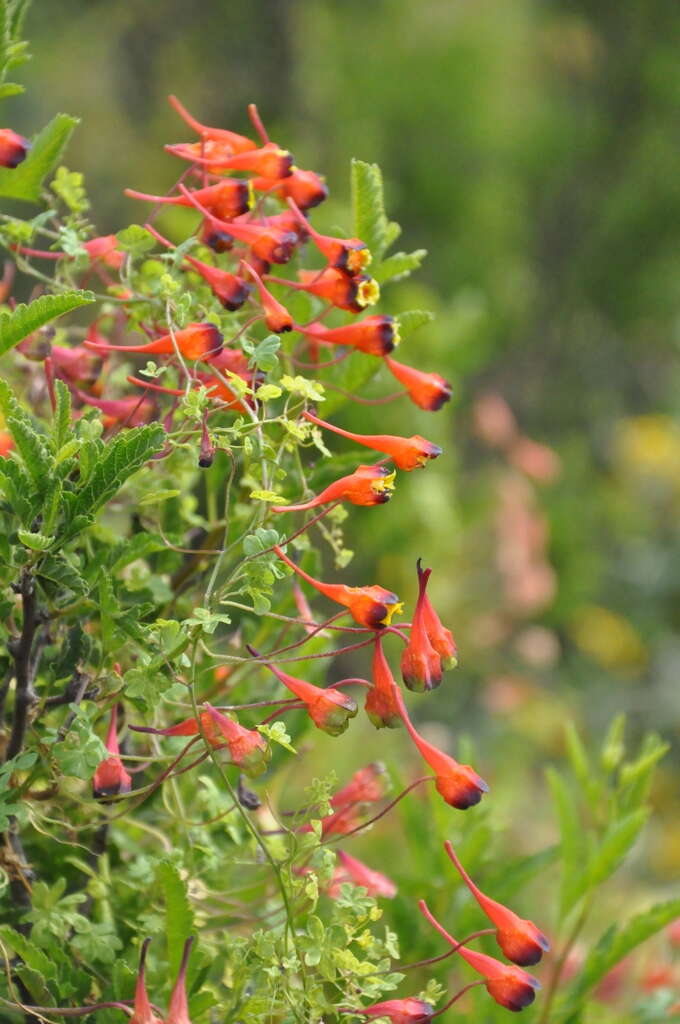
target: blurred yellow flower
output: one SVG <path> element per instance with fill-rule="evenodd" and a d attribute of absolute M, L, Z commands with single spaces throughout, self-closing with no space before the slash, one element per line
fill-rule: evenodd
<path fill-rule="evenodd" d="M 601 606 L 590 605 L 582 607 L 572 621 L 570 631 L 573 640 L 581 650 L 607 669 L 633 669 L 642 667 L 647 662 L 647 650 L 643 641 L 636 629 L 629 621 L 619 614 Z"/>
<path fill-rule="evenodd" d="M 651 474 L 665 480 L 680 484 L 680 425 L 672 417 L 663 415 L 643 415 L 622 420 L 617 426 L 616 449 L 623 468 L 636 473 Z"/>

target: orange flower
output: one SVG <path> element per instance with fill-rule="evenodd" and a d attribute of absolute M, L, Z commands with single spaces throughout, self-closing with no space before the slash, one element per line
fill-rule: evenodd
<path fill-rule="evenodd" d="M 94 266 L 99 263 L 116 270 L 122 266 L 126 255 L 118 247 L 118 241 L 115 235 L 100 236 L 92 239 L 83 243 L 83 248 L 87 251 L 91 264 Z"/>
<path fill-rule="evenodd" d="M 421 606 L 422 618 L 430 643 L 439 656 L 444 669 L 453 669 L 458 665 L 457 648 L 451 632 L 443 626 L 427 595 L 425 588 L 429 577 L 430 570 L 422 570 L 421 565 L 421 559 L 417 560 L 417 568 L 419 583 L 425 576 L 425 585 L 421 586 L 422 600 L 419 596 Z"/>
<path fill-rule="evenodd" d="M 29 141 L 11 129 L 10 128 L 0 129 L 0 166 L 11 169 L 16 168 L 26 157 L 31 145 Z"/>
<path fill-rule="evenodd" d="M 168 334 L 142 345 L 125 345 L 101 344 L 86 340 L 83 344 L 93 351 L 100 352 L 121 351 L 131 353 L 170 355 L 175 354 L 175 344 L 182 356 L 190 360 L 208 359 L 222 349 L 222 335 L 215 325 L 208 322 L 203 323 L 193 323 L 182 329 L 174 332 L 174 342 L 172 335 Z"/>
<path fill-rule="evenodd" d="M 376 629 L 389 624 L 393 615 L 401 612 L 402 606 L 397 595 L 379 586 L 352 587 L 342 584 L 327 584 L 315 579 L 301 569 L 284 554 L 280 547 L 274 546 L 274 550 L 281 559 L 317 590 L 334 601 L 348 608 L 356 622 L 361 625 Z"/>
<path fill-rule="evenodd" d="M 183 197 L 209 220 L 213 228 L 250 246 L 254 255 L 268 263 L 286 263 L 290 259 L 299 239 L 297 232 L 281 228 L 266 220 L 261 223 L 254 223 L 243 219 L 227 221 L 214 216 L 197 198 L 197 193 L 190 192 L 180 183 L 179 189 Z"/>
<path fill-rule="evenodd" d="M 248 297 L 250 289 L 244 280 L 231 273 L 197 259 L 187 254 L 184 259 L 208 284 L 217 298 L 226 309 L 234 311 L 240 308 Z M 171 249 L 176 248 L 148 222 L 144 227 L 162 244 Z"/>
<path fill-rule="evenodd" d="M 384 504 L 391 499 L 395 472 L 390 473 L 384 466 L 369 466 L 361 465 L 352 473 L 333 482 L 315 497 L 306 502 L 284 506 L 272 506 L 271 511 L 277 513 L 306 510 L 339 500 L 345 500 L 360 506 L 371 506 Z"/>
<path fill-rule="evenodd" d="M 209 139 L 207 141 L 187 144 L 165 145 L 165 150 L 181 158 L 204 166 L 211 172 L 220 172 L 225 170 L 250 171 L 261 177 L 275 180 L 284 179 L 291 174 L 294 161 L 291 153 L 270 142 L 259 148 L 249 149 L 239 153 L 230 154 L 228 146 L 217 140 Z"/>
<path fill-rule="evenodd" d="M 266 666 L 304 705 L 309 716 L 318 728 L 334 736 L 340 735 L 348 728 L 349 720 L 357 714 L 357 704 L 351 697 L 332 688 L 324 689 L 292 676 L 280 670 L 270 662 L 263 662 Z M 258 658 L 257 652 L 248 646 L 249 652 Z"/>
<path fill-rule="evenodd" d="M 385 794 L 385 784 L 384 780 L 385 766 L 378 762 L 372 762 L 354 773 L 349 782 L 334 794 L 330 802 L 332 807 L 337 810 L 347 809 L 363 803 L 374 803 L 383 798 Z"/>
<path fill-rule="evenodd" d="M 340 864 L 335 871 L 328 889 L 329 896 L 334 899 L 340 895 L 341 885 L 345 882 L 350 882 L 356 886 L 360 886 L 366 889 L 369 896 L 390 898 L 394 898 L 397 892 L 397 888 L 393 881 L 383 874 L 370 868 L 366 864 L 338 849 L 337 854 Z"/>
<path fill-rule="evenodd" d="M 193 936 L 185 942 L 184 951 L 177 979 L 171 993 L 165 1024 L 191 1024 L 189 1016 L 186 988 L 186 970 L 193 940 Z"/>
<path fill-rule="evenodd" d="M 420 900 L 419 907 L 424 916 L 472 967 L 486 979 L 485 986 L 487 991 L 498 1004 L 515 1012 L 519 1012 L 534 1001 L 536 992 L 541 987 L 539 981 L 517 966 L 505 964 L 485 954 L 473 951 L 459 944 L 436 920 L 427 907 L 425 900 Z"/>
<path fill-rule="evenodd" d="M 102 413 L 102 421 L 107 429 L 119 425 L 127 427 L 134 427 L 148 422 L 153 418 L 155 410 L 154 404 L 150 400 L 136 396 L 122 399 L 99 399 L 91 396 L 77 388 L 73 387 L 72 391 L 83 403 L 99 409 Z"/>
<path fill-rule="evenodd" d="M 365 710 L 369 719 L 376 728 L 398 728 L 402 721 L 398 703 L 395 697 L 396 684 L 383 651 L 380 633 L 376 635 L 372 666 L 373 685 L 366 695 Z"/>
<path fill-rule="evenodd" d="M 439 686 L 442 678 L 442 666 L 440 657 L 430 641 L 427 631 L 423 607 L 426 585 L 432 570 L 421 571 L 418 565 L 419 593 L 413 618 L 409 641 L 402 653 L 401 660 L 402 677 L 406 686 L 412 691 L 423 692 L 431 690 Z"/>
<path fill-rule="evenodd" d="M 371 1018 L 386 1018 L 393 1024 L 428 1024 L 434 1012 L 433 1007 L 428 1003 L 412 997 L 388 1000 L 355 1010 L 341 1010 L 342 1013 L 349 1013 L 355 1016 L 365 1016 Z"/>
<path fill-rule="evenodd" d="M 367 435 L 357 434 L 347 431 L 319 418 L 310 412 L 305 410 L 302 415 L 307 419 L 316 424 L 332 431 L 355 442 L 388 455 L 400 470 L 409 471 L 423 467 L 429 459 L 437 458 L 441 454 L 442 449 L 419 435 L 414 435 L 408 438 L 391 435 Z"/>
<path fill-rule="evenodd" d="M 399 341 L 398 324 L 394 317 L 382 315 L 372 315 L 362 320 L 344 326 L 330 329 L 319 323 L 311 323 L 305 326 L 295 325 L 295 329 L 304 335 L 324 344 L 346 345 L 375 356 L 383 356 L 392 351 Z"/>
<path fill-rule="evenodd" d="M 313 171 L 292 167 L 290 175 L 274 183 L 270 178 L 259 177 L 252 179 L 251 184 L 256 191 L 272 194 L 281 199 L 292 198 L 301 210 L 309 209 L 318 205 L 328 197 L 328 189 L 323 178 Z"/>
<path fill-rule="evenodd" d="M 352 275 L 361 273 L 371 261 L 371 254 L 365 243 L 357 238 L 346 239 L 323 235 L 316 231 L 313 227 L 305 218 L 293 199 L 289 198 L 288 203 L 305 232 L 309 234 L 330 266 Z"/>
<path fill-rule="evenodd" d="M 530 966 L 539 962 L 544 952 L 549 951 L 550 945 L 548 940 L 531 921 L 523 919 L 500 903 L 485 896 L 472 881 L 460 862 L 450 842 L 446 841 L 445 850 L 473 895 L 486 915 L 497 928 L 496 937 L 499 946 L 508 959 L 521 966 Z"/>
<path fill-rule="evenodd" d="M 442 377 L 435 373 L 426 373 L 387 357 L 385 357 L 385 364 L 393 375 L 406 389 L 411 400 L 421 408 L 430 411 L 436 411 L 451 398 L 451 385 Z"/>
<path fill-rule="evenodd" d="M 226 129 L 209 127 L 196 120 L 174 95 L 169 95 L 168 99 L 170 104 L 173 108 L 185 122 L 190 127 L 203 139 L 219 144 L 223 150 L 233 153 L 238 153 L 255 149 L 257 144 L 247 137 Z"/>
<path fill-rule="evenodd" d="M 177 205 L 186 207 L 194 205 L 197 200 L 206 210 L 217 218 L 227 220 L 248 212 L 252 204 L 252 191 L 248 181 L 238 179 L 224 178 L 216 184 L 192 191 L 189 199 L 186 195 L 174 196 L 159 196 L 130 189 L 124 189 L 125 195 L 132 198 L 162 204 Z"/>
<path fill-rule="evenodd" d="M 115 704 L 112 709 L 109 727 L 105 746 L 110 756 L 100 762 L 94 774 L 93 781 L 93 794 L 95 798 L 100 798 L 129 792 L 131 788 L 131 777 L 124 768 L 120 756 L 120 751 L 117 736 L 117 726 L 118 704 Z"/>
<path fill-rule="evenodd" d="M 145 963 L 148 947 L 151 940 L 147 937 L 142 944 L 134 998 L 133 1013 L 127 1024 L 162 1024 L 161 1020 L 153 1011 L 149 1001 L 145 983 Z"/>
<path fill-rule="evenodd" d="M 435 773 L 436 789 L 448 804 L 458 809 L 464 810 L 479 803 L 484 793 L 488 792 L 488 784 L 468 765 L 462 765 L 449 755 L 440 750 L 420 736 L 410 721 L 403 699 L 399 690 L 395 686 L 395 698 L 403 721 L 416 746 L 424 759 Z"/>
<path fill-rule="evenodd" d="M 298 271 L 299 283 L 271 278 L 291 288 L 307 291 L 329 302 L 338 308 L 357 313 L 363 311 L 367 306 L 374 305 L 380 298 L 379 284 L 373 278 L 362 274 L 350 277 L 332 266 L 321 271 L 311 270 Z"/>
<path fill-rule="evenodd" d="M 0 430 L 0 458 L 4 458 L 8 457 L 9 453 L 14 447 L 14 441 L 10 433 L 4 430 Z"/>
<path fill-rule="evenodd" d="M 292 317 L 284 305 L 277 300 L 265 286 L 256 270 L 247 261 L 241 261 L 241 265 L 246 269 L 255 282 L 265 314 L 265 323 L 268 329 L 278 334 L 290 331 L 294 325 Z"/>

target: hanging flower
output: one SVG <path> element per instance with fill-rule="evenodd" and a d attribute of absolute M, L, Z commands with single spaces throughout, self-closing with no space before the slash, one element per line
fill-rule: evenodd
<path fill-rule="evenodd" d="M 397 687 L 384 653 L 380 634 L 376 634 L 372 666 L 372 673 L 373 685 L 366 695 L 365 710 L 369 719 L 376 728 L 397 728 L 403 723 L 395 693 Z"/>
<path fill-rule="evenodd" d="M 315 497 L 306 502 L 283 506 L 272 506 L 271 511 L 277 513 L 306 510 L 339 500 L 345 500 L 360 506 L 371 506 L 384 504 L 391 499 L 394 482 L 395 472 L 389 472 L 384 466 L 367 466 L 361 465 L 352 473 L 333 482 Z"/>
<path fill-rule="evenodd" d="M 340 735 L 348 728 L 349 720 L 357 714 L 357 703 L 349 696 L 333 688 L 321 688 L 283 672 L 270 662 L 263 662 L 266 666 L 304 705 L 309 716 L 318 728 L 334 736 Z M 259 656 L 253 648 L 248 647 L 249 652 L 258 658 Z"/>
<path fill-rule="evenodd" d="M 100 762 L 94 774 L 93 781 L 93 794 L 95 798 L 102 798 L 126 793 L 130 791 L 132 782 L 131 777 L 123 766 L 120 756 L 120 751 L 117 736 L 117 718 L 119 705 L 115 704 L 112 708 L 109 727 L 105 745 L 110 756 Z"/>
<path fill-rule="evenodd" d="M 189 198 L 185 195 L 173 196 L 159 196 L 125 188 L 124 193 L 129 197 L 158 204 L 177 205 L 187 207 L 195 205 L 196 201 L 215 217 L 225 221 L 248 212 L 252 206 L 253 196 L 250 182 L 240 179 L 224 178 L 217 183 L 191 192 Z"/>
<path fill-rule="evenodd" d="M 302 415 L 313 423 L 330 430 L 357 443 L 388 455 L 399 469 L 410 471 L 424 466 L 428 460 L 437 458 L 441 454 L 442 450 L 439 446 L 418 435 L 414 435 L 408 438 L 391 435 L 365 435 L 352 433 L 321 419 L 309 411 L 305 411 Z"/>
<path fill-rule="evenodd" d="M 411 400 L 421 408 L 427 411 L 436 411 L 451 398 L 451 385 L 442 377 L 435 373 L 427 373 L 399 362 L 387 356 L 384 361 L 387 367 L 393 375 L 406 389 Z"/>
<path fill-rule="evenodd" d="M 345 345 L 375 356 L 383 356 L 392 351 L 399 341 L 398 323 L 392 316 L 372 315 L 344 326 L 335 328 L 327 328 L 319 323 L 311 323 L 305 326 L 294 325 L 296 330 L 317 342 L 333 345 Z"/>
<path fill-rule="evenodd" d="M 442 678 L 442 668 L 440 656 L 431 643 L 427 631 L 423 608 L 423 602 L 426 586 L 431 570 L 421 572 L 419 567 L 418 579 L 419 583 L 419 594 L 413 618 L 411 631 L 408 643 L 402 652 L 401 661 L 402 677 L 406 686 L 414 692 L 423 692 L 431 690 L 439 686 Z"/>
<path fill-rule="evenodd" d="M 108 343 L 96 343 L 85 339 L 84 345 L 93 351 L 101 353 L 115 351 L 153 355 L 174 355 L 177 348 L 183 357 L 190 360 L 205 360 L 220 352 L 222 345 L 222 335 L 216 326 L 209 322 L 188 324 L 185 328 L 175 331 L 174 335 L 168 334 L 147 343 L 138 345 L 116 345 Z"/>
<path fill-rule="evenodd" d="M 26 157 L 31 145 L 29 141 L 10 128 L 0 129 L 0 166 L 11 169 L 16 168 Z"/>
<path fill-rule="evenodd" d="M 335 871 L 328 889 L 329 896 L 334 899 L 340 895 L 342 883 L 349 882 L 356 886 L 360 886 L 366 889 L 369 896 L 377 897 L 394 898 L 397 892 L 397 888 L 393 881 L 383 874 L 370 868 L 364 863 L 341 850 L 337 850 L 337 854 L 340 864 Z"/>

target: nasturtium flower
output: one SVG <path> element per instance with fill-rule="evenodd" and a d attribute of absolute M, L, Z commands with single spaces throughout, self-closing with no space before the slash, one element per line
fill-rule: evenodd
<path fill-rule="evenodd" d="M 338 308 L 357 313 L 362 312 L 366 307 L 377 303 L 380 297 L 380 289 L 378 283 L 372 278 L 363 274 L 350 276 L 333 267 L 328 267 L 321 271 L 311 270 L 302 270 L 298 272 L 299 282 L 283 282 L 289 287 L 305 291 L 327 301 Z"/>
<path fill-rule="evenodd" d="M 85 339 L 84 345 L 93 351 L 101 353 L 113 351 L 121 351 L 129 353 L 140 353 L 150 355 L 175 355 L 175 344 L 183 357 L 190 360 L 205 360 L 218 353 L 222 347 L 222 335 L 216 326 L 208 321 L 201 323 L 191 323 L 184 328 L 174 332 L 174 341 L 171 334 L 164 335 L 147 343 L 138 345 L 118 345 L 107 343 L 96 343 Z"/>
<path fill-rule="evenodd" d="M 397 361 L 386 355 L 385 364 L 392 374 L 405 388 L 411 400 L 421 408 L 427 411 L 436 411 L 451 398 L 451 385 L 442 377 L 435 373 L 427 373 Z"/>
<path fill-rule="evenodd" d="M 410 471 L 424 466 L 428 460 L 437 458 L 441 454 L 442 450 L 439 446 L 418 435 L 414 435 L 408 438 L 392 435 L 371 435 L 357 434 L 340 428 L 329 422 L 325 421 L 306 410 L 302 415 L 307 419 L 321 427 L 332 431 L 357 443 L 388 455 L 399 469 L 406 471 Z"/>
<path fill-rule="evenodd" d="M 148 947 L 151 940 L 147 938 L 143 942 L 140 953 L 139 965 L 136 983 L 132 1017 L 129 1020 L 128 1024 L 162 1024 L 161 1020 L 151 1007 L 148 996 L 145 983 L 145 964 Z"/>
<path fill-rule="evenodd" d="M 340 863 L 336 868 L 327 893 L 334 899 L 340 894 L 340 887 L 345 882 L 350 882 L 356 886 L 360 886 L 366 889 L 369 896 L 377 897 L 394 898 L 397 892 L 397 888 L 393 881 L 382 873 L 370 868 L 361 861 L 338 849 L 337 854 Z"/>
<path fill-rule="evenodd" d="M 454 669 L 458 663 L 458 656 L 457 647 L 451 632 L 441 622 L 427 595 L 426 588 L 430 571 L 422 569 L 420 559 L 417 560 L 417 568 L 419 583 L 419 600 L 421 608 L 422 618 L 430 643 L 439 656 L 444 669 Z"/>
<path fill-rule="evenodd" d="M 434 1012 L 433 1007 L 428 1003 L 412 997 L 388 1000 L 355 1010 L 343 1010 L 340 1012 L 366 1016 L 370 1018 L 386 1018 L 393 1024 L 428 1024 Z"/>
<path fill-rule="evenodd" d="M 502 904 L 486 896 L 473 882 L 461 864 L 450 842 L 446 841 L 445 850 L 472 894 L 486 915 L 496 927 L 496 939 L 505 956 L 514 963 L 523 966 L 530 966 L 539 962 L 544 952 L 549 951 L 550 944 L 547 938 L 531 921 L 523 919 Z"/>
<path fill-rule="evenodd" d="M 371 254 L 365 243 L 357 238 L 344 239 L 320 234 L 303 216 L 294 199 L 289 198 L 288 203 L 302 227 L 310 236 L 323 256 L 327 259 L 328 265 L 352 275 L 360 274 L 371 261 Z"/>
<path fill-rule="evenodd" d="M 397 595 L 378 585 L 359 587 L 352 587 L 342 584 L 329 584 L 316 580 L 291 561 L 278 546 L 274 546 L 274 550 L 281 559 L 317 590 L 332 600 L 348 608 L 353 617 L 358 624 L 374 629 L 378 629 L 389 624 L 393 615 L 401 612 L 402 606 Z"/>
<path fill-rule="evenodd" d="M 117 735 L 118 704 L 115 704 L 112 709 L 105 746 L 110 755 L 100 762 L 95 771 L 93 779 L 93 794 L 97 799 L 130 792 L 132 780 L 122 763 Z"/>
<path fill-rule="evenodd" d="M 318 205 L 328 197 L 328 189 L 323 178 L 315 172 L 310 170 L 303 170 L 294 166 L 290 175 L 275 182 L 271 178 L 257 177 L 250 181 L 254 190 L 272 195 L 282 199 L 292 198 L 300 209 L 304 211 Z"/>
<path fill-rule="evenodd" d="M 487 991 L 498 1004 L 514 1012 L 521 1011 L 535 1000 L 536 991 L 541 987 L 538 980 L 517 966 L 505 964 L 498 960 L 485 954 L 471 950 L 457 942 L 432 915 L 424 900 L 420 900 L 419 907 L 426 918 L 470 966 L 485 978 L 485 987 Z"/>
<path fill-rule="evenodd" d="M 293 320 L 291 315 L 283 304 L 276 299 L 266 287 L 257 271 L 251 264 L 244 260 L 242 266 L 254 280 L 265 315 L 265 323 L 269 330 L 277 334 L 285 333 L 291 330 L 293 326 Z"/>
<path fill-rule="evenodd" d="M 201 123 L 189 113 L 176 96 L 170 94 L 168 98 L 169 103 L 184 121 L 190 127 L 199 135 L 202 140 L 208 140 L 220 144 L 224 150 L 233 153 L 237 153 L 257 149 L 257 144 L 252 139 L 227 129 L 211 127 Z"/>
<path fill-rule="evenodd" d="M 416 692 L 423 692 L 431 690 L 439 686 L 442 676 L 441 658 L 429 639 L 423 608 L 426 585 L 432 570 L 421 571 L 418 566 L 419 594 L 413 618 L 409 640 L 401 655 L 401 668 L 403 681 L 409 689 Z"/>
<path fill-rule="evenodd" d="M 192 143 L 169 144 L 164 147 L 166 151 L 181 158 L 206 167 L 206 170 L 220 172 L 225 170 L 240 171 L 249 171 L 263 178 L 278 180 L 283 179 L 292 173 L 294 162 L 292 154 L 271 142 L 258 148 L 248 149 L 238 153 L 229 152 L 230 144 L 211 138 L 204 141 Z"/>
<path fill-rule="evenodd" d="M 309 716 L 317 728 L 334 736 L 340 735 L 348 728 L 349 720 L 357 714 L 357 703 L 349 696 L 334 688 L 322 688 L 281 671 L 272 662 L 263 662 L 269 669 L 304 705 Z M 256 656 L 256 652 L 249 647 L 250 652 Z"/>
<path fill-rule="evenodd" d="M 295 325 L 296 330 L 315 341 L 324 344 L 348 346 L 375 356 L 386 356 L 399 343 L 398 324 L 394 317 L 376 314 L 337 328 L 328 328 L 319 323 L 313 322 L 305 326 Z"/>
<path fill-rule="evenodd" d="M 225 221 L 248 212 L 252 204 L 252 190 L 248 181 L 240 179 L 224 178 L 217 183 L 191 192 L 189 197 L 183 194 L 174 196 L 159 196 L 125 188 L 125 195 L 132 198 L 162 204 L 185 206 L 194 206 L 196 201 L 215 217 Z"/>
<path fill-rule="evenodd" d="M 177 979 L 171 993 L 165 1024 L 192 1024 L 189 1016 L 188 1003 L 186 989 L 186 971 L 193 941 L 193 936 L 185 942 L 182 959 Z"/>
<path fill-rule="evenodd" d="M 344 500 L 360 506 L 371 506 L 384 504 L 391 499 L 395 473 L 390 471 L 383 466 L 369 466 L 361 465 L 354 472 L 335 481 L 309 501 L 285 506 L 272 506 L 272 512 L 279 513 L 310 509 L 339 500 Z"/>
<path fill-rule="evenodd" d="M 372 666 L 372 676 L 373 684 L 367 694 L 365 702 L 365 710 L 369 719 L 376 728 L 397 728 L 401 726 L 402 720 L 397 700 L 395 694 L 397 687 L 382 647 L 381 634 L 376 634 Z"/>
<path fill-rule="evenodd" d="M 0 129 L 0 166 L 6 168 L 13 169 L 17 167 L 26 157 L 31 145 L 29 141 L 10 128 Z"/>
<path fill-rule="evenodd" d="M 102 422 L 107 429 L 117 426 L 133 427 L 149 422 L 154 416 L 155 408 L 152 402 L 146 398 L 135 396 L 118 399 L 110 399 L 96 398 L 77 388 L 72 387 L 72 391 L 80 401 L 100 410 L 102 414 Z"/>

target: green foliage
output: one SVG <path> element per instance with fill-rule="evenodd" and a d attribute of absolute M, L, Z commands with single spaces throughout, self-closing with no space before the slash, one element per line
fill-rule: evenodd
<path fill-rule="evenodd" d="M 16 169 L 0 168 L 0 196 L 35 203 L 39 202 L 43 183 L 57 165 L 73 131 L 78 123 L 78 119 L 65 114 L 58 114 L 37 136 L 33 142 L 29 155 Z"/>
<path fill-rule="evenodd" d="M 44 295 L 27 305 L 21 304 L 12 312 L 0 312 L 0 355 L 5 353 L 42 326 L 80 307 L 94 302 L 94 294 L 90 291 L 76 291 L 52 295 Z"/>
<path fill-rule="evenodd" d="M 193 914 L 188 899 L 185 885 L 176 866 L 170 862 L 164 861 L 157 866 L 157 875 L 162 888 L 165 907 L 165 932 L 169 963 L 173 972 L 177 972 L 181 959 L 184 943 L 191 934 L 194 926 Z"/>

